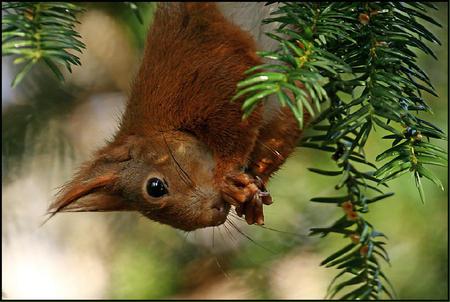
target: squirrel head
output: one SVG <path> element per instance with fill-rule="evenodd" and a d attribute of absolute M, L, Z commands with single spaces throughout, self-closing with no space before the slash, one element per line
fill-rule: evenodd
<path fill-rule="evenodd" d="M 181 132 L 169 132 L 167 133 L 156 133 L 151 139 L 133 136 L 128 136 L 124 139 L 117 139 L 96 153 L 95 159 L 88 162 L 82 167 L 73 180 L 64 186 L 49 211 L 54 215 L 58 212 L 113 211 L 136 210 L 151 219 L 187 231 L 203 227 L 221 225 L 226 219 L 230 206 L 222 200 L 219 192 L 214 189 L 213 178 L 215 163 L 211 153 L 206 146 L 189 134 Z"/>

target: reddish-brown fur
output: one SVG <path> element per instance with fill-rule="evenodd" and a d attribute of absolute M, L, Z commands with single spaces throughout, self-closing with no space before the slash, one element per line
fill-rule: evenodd
<path fill-rule="evenodd" d="M 203 3 L 187 3 L 183 5 L 163 4 L 157 12 L 148 39 L 143 61 L 132 89 L 132 94 L 118 136 L 126 136 L 131 133 L 146 136 L 155 131 L 181 130 L 191 132 L 213 150 L 219 166 L 216 170 L 216 177 L 220 178 L 225 172 L 244 166 L 255 142 L 262 120 L 260 107 L 246 121 L 242 120 L 241 102 L 229 102 L 236 90 L 236 83 L 244 78 L 244 70 L 261 63 L 255 54 L 255 43 L 249 35 L 227 21 L 218 10 L 215 4 Z"/>
<path fill-rule="evenodd" d="M 52 212 L 69 211 L 137 210 L 152 219 L 186 230 L 219 224 L 225 221 L 230 206 L 225 201 L 236 206 L 237 214 L 244 215 L 249 224 L 263 223 L 262 205 L 271 203 L 270 197 L 265 192 L 265 184 L 293 150 L 300 135 L 295 119 L 288 109 L 283 109 L 270 121 L 263 121 L 263 104 L 259 105 L 249 118 L 242 120 L 241 100 L 230 102 L 236 91 L 236 84 L 245 77 L 244 70 L 261 63 L 255 53 L 256 47 L 251 37 L 225 19 L 213 3 L 173 3 L 159 5 L 147 42 L 142 64 L 132 87 L 132 92 L 118 131 L 112 142 L 97 152 L 95 159 L 85 164 L 73 180 L 65 186 L 55 203 L 51 206 Z M 160 198 L 151 198 L 145 195 L 145 181 L 154 176 L 166 180 L 170 193 Z"/>

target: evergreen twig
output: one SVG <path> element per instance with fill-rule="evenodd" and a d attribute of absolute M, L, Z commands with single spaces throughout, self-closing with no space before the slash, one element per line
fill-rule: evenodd
<path fill-rule="evenodd" d="M 22 68 L 13 79 L 12 86 L 16 86 L 38 61 L 43 61 L 49 67 L 59 80 L 63 81 L 64 77 L 57 65 L 62 63 L 71 73 L 71 65 L 81 65 L 79 57 L 72 53 L 77 52 L 81 53 L 85 47 L 84 43 L 80 41 L 81 36 L 73 29 L 78 22 L 75 15 L 83 10 L 79 6 L 71 3 L 59 2 L 2 2 L 2 9 L 2 56 L 7 56 L 12 55 L 16 56 L 13 62 L 15 64 L 21 64 Z"/>
<path fill-rule="evenodd" d="M 80 35 L 74 28 L 78 22 L 77 14 L 86 11 L 75 3 L 61 2 L 2 2 L 2 56 L 15 55 L 14 64 L 19 64 L 23 67 L 16 75 L 12 82 L 13 87 L 20 83 L 35 64 L 42 61 L 48 66 L 60 81 L 64 81 L 64 76 L 57 65 L 64 65 L 70 73 L 73 65 L 81 65 L 80 59 L 74 52 L 82 53 L 85 46 Z M 139 22 L 143 25 L 143 19 L 137 2 L 124 2 L 132 10 Z"/>
<path fill-rule="evenodd" d="M 426 199 L 421 182 L 422 177 L 429 179 L 443 189 L 441 182 L 425 165 L 447 166 L 446 151 L 431 143 L 429 139 L 446 139 L 444 132 L 432 123 L 418 117 L 419 111 L 432 112 L 422 93 L 436 94 L 428 76 L 416 63 L 417 51 L 436 57 L 426 43 L 441 43 L 422 23 L 440 24 L 427 15 L 426 9 L 434 6 L 428 3 L 350 2 L 331 3 L 327 2 L 281 2 L 280 6 L 265 23 L 280 22 L 279 29 L 267 35 L 279 42 L 279 49 L 258 54 L 271 62 L 266 64 L 254 67 L 246 72 L 251 76 L 238 84 L 236 98 L 244 96 L 244 117 L 248 116 L 256 105 L 270 95 L 275 94 L 282 106 L 289 106 L 303 128 L 303 111 L 307 110 L 312 115 L 320 113 L 313 123 L 311 128 L 317 132 L 304 138 L 301 146 L 331 152 L 339 171 L 332 171 L 310 168 L 312 172 L 328 176 L 341 175 L 341 179 L 334 189 L 346 188 L 346 195 L 335 197 L 315 197 L 312 202 L 332 203 L 342 208 L 345 214 L 329 227 L 311 229 L 311 235 L 325 236 L 331 233 L 341 234 L 352 241 L 321 263 L 341 270 L 330 285 L 329 298 L 344 292 L 340 299 L 380 299 L 383 294 L 394 298 L 394 291 L 382 269 L 380 259 L 389 262 L 389 257 L 384 247 L 386 235 L 376 230 L 363 216 L 369 211 L 369 204 L 391 197 L 394 193 L 384 193 L 379 186 L 408 172 L 413 174 L 422 200 Z M 364 147 L 373 130 L 380 127 L 390 132 L 382 139 L 393 140 L 392 147 L 377 156 L 376 161 L 391 159 L 379 168 L 365 157 Z M 370 171 L 361 171 L 361 164 Z M 311 102 L 315 107 L 315 113 L 312 109 Z M 324 104 L 329 106 L 323 111 Z"/>

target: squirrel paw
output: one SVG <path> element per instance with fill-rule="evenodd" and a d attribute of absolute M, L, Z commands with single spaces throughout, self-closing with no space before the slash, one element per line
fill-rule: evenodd
<path fill-rule="evenodd" d="M 253 224 L 255 223 L 260 225 L 264 224 L 263 204 L 268 205 L 272 204 L 272 199 L 263 182 L 257 175 L 255 178 L 245 173 L 234 173 L 226 176 L 221 189 L 223 198 L 228 202 L 236 207 L 236 212 L 241 218 L 244 214 L 248 224 Z"/>

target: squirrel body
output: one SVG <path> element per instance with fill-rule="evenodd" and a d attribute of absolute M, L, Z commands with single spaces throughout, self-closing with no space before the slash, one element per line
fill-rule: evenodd
<path fill-rule="evenodd" d="M 159 4 L 148 38 L 141 66 L 132 87 L 132 91 L 118 131 L 111 142 L 97 152 L 94 159 L 84 164 L 72 181 L 65 185 L 50 209 L 52 214 L 62 211 L 108 211 L 137 210 L 149 218 L 187 231 L 203 227 L 219 225 L 226 220 L 231 205 L 235 205 L 238 215 L 244 215 L 249 224 L 264 222 L 262 204 L 270 204 L 272 199 L 264 187 L 269 178 L 280 166 L 294 149 L 300 133 L 293 115 L 286 109 L 278 109 L 264 120 L 264 105 L 260 104 L 247 119 L 242 120 L 242 100 L 230 102 L 236 91 L 236 84 L 245 77 L 244 70 L 262 63 L 256 55 L 256 44 L 251 36 L 226 19 L 214 3 L 171 3 Z"/>
<path fill-rule="evenodd" d="M 217 159 L 224 165 L 223 169 L 230 169 L 243 165 L 253 147 L 261 122 L 261 107 L 245 121 L 242 120 L 241 104 L 229 102 L 235 92 L 237 82 L 243 79 L 245 70 L 260 63 L 255 53 L 256 45 L 250 36 L 226 20 L 214 4 L 202 3 L 186 3 L 180 5 L 162 4 L 157 11 L 154 22 L 149 34 L 142 64 L 132 89 L 132 93 L 118 135 L 127 135 L 134 133 L 145 136 L 155 131 L 186 131 L 192 133 L 212 149 Z"/>

